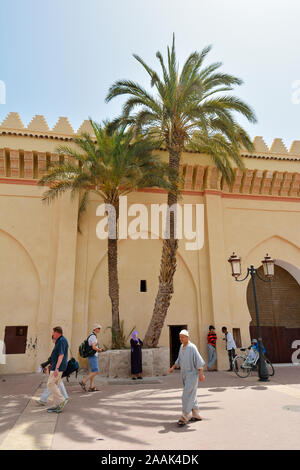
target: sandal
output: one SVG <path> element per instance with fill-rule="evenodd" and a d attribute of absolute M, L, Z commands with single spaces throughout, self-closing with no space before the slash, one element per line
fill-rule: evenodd
<path fill-rule="evenodd" d="M 190 422 L 194 422 L 201 421 L 204 419 L 201 417 L 192 417 L 190 420 Z"/>
<path fill-rule="evenodd" d="M 188 423 L 182 418 L 177 421 L 177 425 L 182 426 L 186 425 Z"/>
<path fill-rule="evenodd" d="M 88 391 L 89 392 L 101 391 L 95 387 L 91 388 L 89 388 Z"/>
<path fill-rule="evenodd" d="M 79 383 L 79 384 L 84 391 L 86 392 L 87 390 L 86 391 L 86 386 L 82 381 L 80 382 Z"/>

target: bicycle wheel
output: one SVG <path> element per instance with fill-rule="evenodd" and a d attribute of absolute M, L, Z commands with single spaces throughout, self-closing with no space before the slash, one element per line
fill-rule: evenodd
<path fill-rule="evenodd" d="M 272 364 L 269 359 L 266 358 L 266 362 L 268 371 L 270 377 L 274 376 L 275 370 L 274 372 L 274 368 Z"/>
<path fill-rule="evenodd" d="M 246 362 L 247 357 L 239 355 L 235 357 L 233 365 L 233 369 L 237 376 L 241 377 L 239 378 L 244 378 L 248 377 L 251 371 L 251 366 L 247 365 Z"/>

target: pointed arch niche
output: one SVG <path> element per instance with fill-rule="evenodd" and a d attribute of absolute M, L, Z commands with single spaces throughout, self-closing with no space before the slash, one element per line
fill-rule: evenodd
<path fill-rule="evenodd" d="M 161 239 L 135 240 L 119 240 L 118 247 L 118 261 L 120 293 L 120 319 L 124 321 L 126 334 L 134 327 L 139 331 L 141 338 L 145 333 L 152 315 L 155 296 L 157 292 L 162 244 Z M 183 319 L 189 326 L 194 335 L 193 342 L 198 342 L 199 321 L 197 311 L 197 295 L 195 281 L 191 272 L 183 257 L 178 251 L 177 258 L 177 268 L 174 279 L 174 293 L 160 340 L 160 346 L 169 346 L 169 324 L 182 324 Z M 103 327 L 102 340 L 105 345 L 110 345 L 111 330 L 105 331 L 106 327 L 111 326 L 111 306 L 108 294 L 107 254 L 98 263 L 91 279 L 89 291 L 89 307 L 88 320 L 89 328 L 93 323 L 100 322 Z M 140 280 L 147 280 L 147 292 L 140 292 Z"/>
<path fill-rule="evenodd" d="M 3 340 L 5 335 L 6 327 L 28 327 L 28 331 L 26 345 L 26 350 L 24 354 L 7 354 L 6 361 L 6 365 L 1 366 L 2 371 L 8 370 L 11 372 L 31 372 L 34 370 L 37 348 L 37 322 L 40 294 L 40 283 L 38 273 L 30 255 L 24 246 L 16 239 L 7 232 L 0 230 L 0 284 L 1 288 L 0 297 L 0 339 Z"/>

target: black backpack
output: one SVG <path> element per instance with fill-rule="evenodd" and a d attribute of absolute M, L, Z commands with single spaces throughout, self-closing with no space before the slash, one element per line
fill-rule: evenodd
<path fill-rule="evenodd" d="M 82 358 L 90 357 L 94 355 L 96 352 L 88 343 L 89 338 L 95 333 L 93 333 L 89 335 L 87 339 L 83 341 L 79 347 L 79 353 Z"/>
<path fill-rule="evenodd" d="M 69 378 L 72 373 L 75 372 L 76 372 L 76 379 L 78 374 L 79 368 L 79 364 L 75 359 L 73 356 L 68 362 L 67 365 L 67 369 L 63 372 L 62 377 L 67 377 L 67 381 L 69 382 Z"/>

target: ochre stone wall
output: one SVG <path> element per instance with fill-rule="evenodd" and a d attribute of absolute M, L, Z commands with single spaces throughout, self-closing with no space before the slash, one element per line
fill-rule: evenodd
<path fill-rule="evenodd" d="M 102 324 L 100 343 L 109 345 L 111 320 L 110 305 L 107 289 L 107 242 L 96 237 L 96 208 L 102 201 L 93 196 L 81 223 L 81 235 L 77 230 L 78 201 L 70 199 L 68 194 L 49 206 L 42 204 L 44 188 L 37 186 L 37 180 L 45 172 L 49 162 L 58 160 L 57 145 L 62 144 L 75 145 L 71 142 L 75 134 L 66 118 L 61 118 L 51 131 L 43 116 L 35 116 L 26 129 L 17 113 L 11 113 L 0 126 L 0 341 L 4 339 L 5 326 L 28 326 L 28 347 L 25 355 L 10 355 L 6 365 L 0 365 L 0 372 L 24 372 L 35 371 L 41 362 L 47 359 L 52 346 L 51 331 L 53 326 L 61 325 L 70 344 L 73 356 L 77 356 L 78 347 L 96 321 Z M 199 348 L 202 355 L 206 359 L 206 337 L 209 324 L 214 324 L 218 334 L 217 349 L 219 369 L 228 369 L 227 356 L 221 330 L 221 326 L 240 329 L 243 346 L 250 344 L 249 327 L 251 319 L 247 303 L 247 282 L 237 284 L 231 276 L 227 259 L 234 250 L 243 258 L 243 273 L 251 263 L 259 267 L 266 252 L 300 270 L 300 243 L 299 238 L 300 216 L 300 145 L 296 140 L 288 152 L 280 139 L 276 139 L 269 150 L 261 138 L 254 138 L 256 151 L 251 155 L 242 152 L 246 171 L 235 170 L 235 178 L 230 187 L 226 184 L 208 156 L 192 153 L 183 153 L 182 160 L 183 189 L 180 204 L 204 204 L 204 247 L 198 251 L 186 251 L 184 239 L 179 242 L 178 267 L 174 280 L 175 291 L 160 341 L 160 346 L 169 347 L 169 325 L 187 324 L 191 334 L 191 339 Z M 126 240 L 119 243 L 120 302 L 120 314 L 127 332 L 135 325 L 143 339 L 152 311 L 157 290 L 162 240 Z M 291 323 L 297 322 L 298 285 L 284 273 L 274 284 L 273 302 L 287 306 Z M 166 193 L 158 190 L 142 190 L 128 196 L 128 203 L 159 204 L 166 202 Z M 140 279 L 147 279 L 147 293 L 139 292 Z M 77 132 L 91 130 L 86 120 Z M 162 158 L 167 159 L 167 152 L 160 150 Z M 267 302 L 265 311 L 269 312 Z"/>

